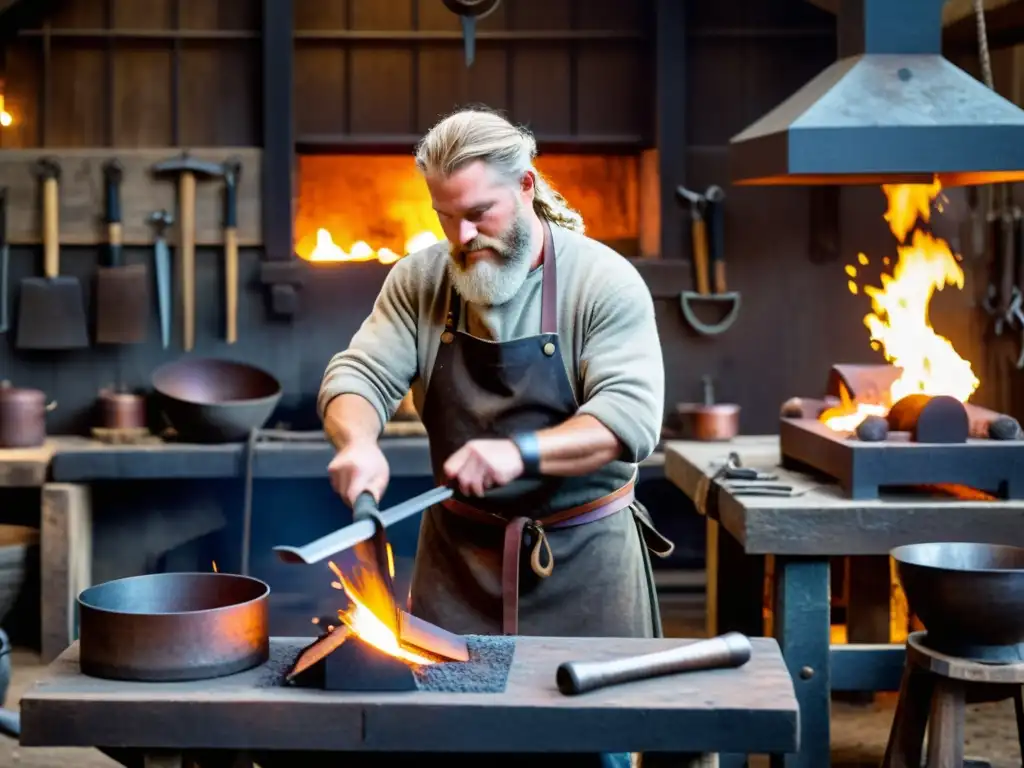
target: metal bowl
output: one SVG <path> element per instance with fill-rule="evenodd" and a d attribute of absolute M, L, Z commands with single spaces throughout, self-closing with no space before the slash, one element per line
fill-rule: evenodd
<path fill-rule="evenodd" d="M 897 547 L 890 553 L 897 563 L 898 574 L 912 612 L 917 615 L 927 630 L 927 644 L 938 651 L 960 657 L 995 662 L 1014 662 L 1024 660 L 1024 548 L 976 543 L 926 543 Z"/>
<path fill-rule="evenodd" d="M 268 600 L 270 589 L 266 583 L 247 576 L 213 572 L 205 573 L 165 573 L 119 579 L 88 588 L 79 595 L 80 665 L 83 674 L 101 678 L 140 681 L 178 681 L 199 680 L 235 674 L 263 663 L 269 658 Z"/>
<path fill-rule="evenodd" d="M 153 390 L 157 393 L 163 413 L 182 441 L 204 443 L 241 441 L 246 439 L 250 431 L 264 426 L 279 402 L 282 392 L 281 386 L 275 377 L 263 370 L 243 363 L 217 359 L 189 358 L 164 365 L 155 371 L 152 377 Z"/>

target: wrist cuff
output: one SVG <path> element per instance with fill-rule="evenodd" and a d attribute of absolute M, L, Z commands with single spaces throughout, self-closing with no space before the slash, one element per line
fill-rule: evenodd
<path fill-rule="evenodd" d="M 535 432 L 515 434 L 511 438 L 519 451 L 524 467 L 524 476 L 529 477 L 535 477 L 540 475 L 540 468 L 541 458 L 539 441 Z"/>

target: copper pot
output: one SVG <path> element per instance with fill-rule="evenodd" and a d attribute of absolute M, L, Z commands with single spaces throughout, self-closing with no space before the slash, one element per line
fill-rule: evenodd
<path fill-rule="evenodd" d="M 143 395 L 129 392 L 122 392 L 111 389 L 101 389 L 98 395 L 98 405 L 100 426 L 107 429 L 142 429 L 147 427 L 146 410 L 146 403 Z"/>
<path fill-rule="evenodd" d="M 677 414 L 686 438 L 701 441 L 723 441 L 730 440 L 738 434 L 739 424 L 740 406 L 736 404 L 715 403 L 713 381 L 706 375 L 703 379 L 704 395 L 704 402 L 700 404 L 685 403 L 677 405 Z"/>
<path fill-rule="evenodd" d="M 2 381 L 0 385 L 0 448 L 29 448 L 42 446 L 47 438 L 46 413 L 57 408 L 56 402 L 47 403 L 45 393 L 40 390 L 13 387 L 9 381 Z"/>

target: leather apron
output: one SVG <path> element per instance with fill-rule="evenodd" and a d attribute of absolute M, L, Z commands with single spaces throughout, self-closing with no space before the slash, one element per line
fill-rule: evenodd
<path fill-rule="evenodd" d="M 661 636 L 660 618 L 648 551 L 667 557 L 674 546 L 656 531 L 647 512 L 634 498 L 636 466 L 616 460 L 587 476 L 520 479 L 481 498 L 456 497 L 427 511 L 422 520 L 410 597 L 410 613 L 458 634 L 516 634 L 540 636 Z M 578 403 L 559 350 L 556 259 L 549 225 L 544 221 L 541 334 L 496 344 L 461 330 L 462 299 L 451 289 L 445 328 L 430 378 L 421 416 L 428 433 L 433 471 L 441 483 L 443 462 L 472 439 L 499 438 L 555 426 L 576 414 Z"/>

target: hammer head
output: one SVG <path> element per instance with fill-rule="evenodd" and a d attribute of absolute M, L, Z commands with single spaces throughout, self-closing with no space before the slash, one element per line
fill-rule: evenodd
<path fill-rule="evenodd" d="M 236 186 L 239 180 L 242 167 L 241 159 L 237 157 L 231 157 L 222 164 L 221 171 L 227 185 L 232 186 Z"/>
<path fill-rule="evenodd" d="M 222 175 L 223 170 L 221 165 L 211 162 L 198 159 L 192 156 L 187 151 L 182 154 L 160 162 L 154 165 L 152 169 L 155 174 L 180 174 L 186 172 L 191 173 L 197 176 L 218 177 Z"/>
<path fill-rule="evenodd" d="M 60 180 L 61 170 L 59 163 L 55 157 L 43 157 L 38 160 L 36 164 L 36 171 L 40 179 L 45 180 Z"/>
<path fill-rule="evenodd" d="M 155 228 L 158 235 L 162 235 L 165 229 L 172 224 L 174 220 L 172 214 L 166 210 L 162 209 L 150 214 L 148 220 Z"/>

